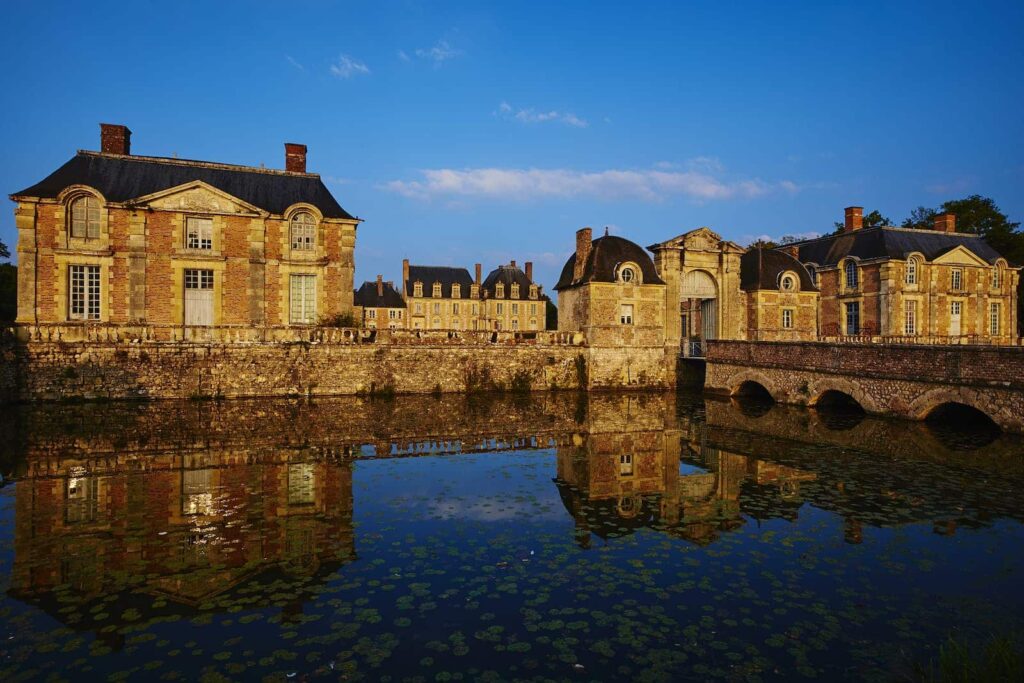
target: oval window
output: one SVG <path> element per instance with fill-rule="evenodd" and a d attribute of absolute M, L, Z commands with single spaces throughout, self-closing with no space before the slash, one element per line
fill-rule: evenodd
<path fill-rule="evenodd" d="M 794 290 L 795 283 L 794 278 L 789 275 L 785 275 L 782 280 L 782 289 L 788 291 Z"/>
<path fill-rule="evenodd" d="M 632 267 L 624 267 L 620 272 L 620 277 L 623 282 L 627 283 L 632 282 L 635 278 L 635 273 Z"/>

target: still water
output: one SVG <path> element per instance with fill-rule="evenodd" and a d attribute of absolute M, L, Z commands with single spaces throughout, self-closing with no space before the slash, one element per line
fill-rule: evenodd
<path fill-rule="evenodd" d="M 580 396 L 556 393 L 530 396 L 164 403 L 20 407 L 0 417 L 0 679 L 141 680 L 677 680 L 906 679 L 951 635 L 966 643 L 1024 630 L 1024 448 L 1019 438 L 748 403 L 708 401 L 686 394 Z"/>

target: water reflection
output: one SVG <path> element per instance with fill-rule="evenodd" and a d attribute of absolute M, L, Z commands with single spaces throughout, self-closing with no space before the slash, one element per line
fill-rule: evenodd
<path fill-rule="evenodd" d="M 522 487 L 475 502 L 479 510 L 531 496 L 555 495 L 566 511 L 501 530 L 515 550 L 507 560 L 477 566 L 463 557 L 447 568 L 443 553 L 459 558 L 458 549 L 425 548 L 435 575 L 427 590 L 434 601 L 486 578 L 487 573 L 538 557 L 526 550 L 551 529 L 586 558 L 599 562 L 598 549 L 630 542 L 668 542 L 649 562 L 665 564 L 659 595 L 687 586 L 668 572 L 685 547 L 731 551 L 780 521 L 793 527 L 826 514 L 839 521 L 814 530 L 815 543 L 860 546 L 872 531 L 922 524 L 935 540 L 1009 521 L 1019 525 L 1024 515 L 1024 468 L 1020 439 L 986 432 L 983 438 L 917 424 L 774 406 L 753 399 L 708 402 L 696 395 L 600 395 L 548 394 L 523 398 L 481 397 L 412 398 L 392 401 L 328 400 L 315 402 L 261 401 L 21 407 L 0 421 L 0 436 L 9 446 L 0 461 L 14 519 L 4 531 L 13 549 L 4 608 L 26 615 L 23 658 L 45 668 L 29 646 L 45 637 L 34 613 L 93 636 L 113 652 L 126 648 L 126 638 L 149 625 L 271 609 L 286 623 L 318 618 L 353 568 L 381 568 L 375 586 L 425 572 L 386 554 L 406 546 L 422 524 L 449 524 L 458 487 L 454 480 L 409 499 L 395 523 L 357 522 L 356 511 L 426 485 L 410 462 L 472 454 L 547 452 L 545 477 L 535 479 L 511 460 L 503 477 L 520 478 Z M 388 477 L 387 485 L 352 483 L 362 470 L 384 461 L 395 465 L 374 475 Z M 571 560 L 561 548 L 547 559 L 548 581 L 565 576 Z M 422 641 L 397 638 L 391 650 L 420 649 Z M 512 616 L 527 608 L 506 596 L 502 609 Z M 380 610 L 380 597 L 345 597 Z M 621 598 L 611 586 L 600 594 L 610 605 Z M 479 515 L 492 523 L 508 523 L 509 514 Z M 454 617 L 429 628 L 459 628 Z M 691 671 L 673 658 L 670 672 Z M 799 663 L 828 672 L 829 663 Z M 1019 571 L 1019 553 L 1005 560 Z"/>

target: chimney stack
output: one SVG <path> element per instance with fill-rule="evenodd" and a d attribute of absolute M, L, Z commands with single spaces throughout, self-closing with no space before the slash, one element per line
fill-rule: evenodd
<path fill-rule="evenodd" d="M 514 269 L 515 267 L 516 269 L 516 264 L 515 260 L 511 260 L 510 263 L 510 267 Z"/>
<path fill-rule="evenodd" d="M 101 151 L 105 153 L 123 155 L 130 155 L 130 142 L 131 132 L 125 125 L 100 123 L 101 131 Z"/>
<path fill-rule="evenodd" d="M 475 284 L 479 286 L 481 284 L 482 266 L 480 263 L 475 263 Z"/>
<path fill-rule="evenodd" d="M 408 296 L 411 294 L 409 280 L 409 259 L 403 259 L 402 266 L 402 290 L 404 296 Z"/>
<path fill-rule="evenodd" d="M 377 274 L 376 285 L 378 299 L 379 298 L 383 297 L 383 285 L 382 274 Z"/>
<path fill-rule="evenodd" d="M 863 207 L 852 206 L 845 208 L 845 217 L 844 232 L 849 232 L 859 230 L 863 227 Z"/>
<path fill-rule="evenodd" d="M 791 256 L 795 259 L 799 260 L 799 248 L 794 245 L 786 245 L 781 248 L 781 251 Z"/>
<path fill-rule="evenodd" d="M 533 266 L 532 262 L 528 261 L 525 264 L 525 273 L 526 277 L 529 281 L 533 282 Z"/>
<path fill-rule="evenodd" d="M 585 227 L 576 231 L 576 245 L 573 281 L 581 280 L 584 272 L 587 259 L 592 248 L 592 229 L 589 227 Z"/>
<path fill-rule="evenodd" d="M 307 163 L 306 165 L 307 149 L 306 145 L 294 143 L 285 143 L 285 168 L 287 172 L 306 173 Z"/>
<path fill-rule="evenodd" d="M 934 220 L 934 229 L 941 232 L 952 233 L 956 233 L 956 218 L 955 214 L 950 213 L 936 214 Z"/>

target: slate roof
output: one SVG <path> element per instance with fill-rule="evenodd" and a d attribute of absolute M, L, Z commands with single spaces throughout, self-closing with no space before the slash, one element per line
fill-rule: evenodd
<path fill-rule="evenodd" d="M 818 291 L 807 270 L 799 261 L 789 254 L 778 250 L 755 248 L 747 251 L 740 258 L 740 286 L 743 291 L 762 290 L 779 290 L 779 276 L 786 271 L 794 271 L 800 279 L 800 291 Z"/>
<path fill-rule="evenodd" d="M 919 252 L 930 261 L 961 245 L 988 263 L 993 263 L 1002 256 L 980 236 L 967 233 L 948 233 L 936 231 L 890 227 L 877 227 L 848 232 L 798 243 L 792 246 L 799 247 L 799 261 L 828 267 L 835 266 L 847 256 L 854 256 L 861 260 L 878 259 L 892 259 L 905 260 L 912 252 Z"/>
<path fill-rule="evenodd" d="M 644 249 L 635 243 L 617 236 L 606 235 L 592 241 L 592 246 L 581 279 L 577 281 L 573 280 L 576 258 L 575 253 L 568 259 L 554 288 L 557 291 L 590 282 L 615 282 L 615 272 L 618 265 L 624 262 L 634 262 L 641 268 L 643 284 L 665 284 L 658 275 L 652 259 Z"/>
<path fill-rule="evenodd" d="M 388 282 L 382 283 L 383 296 L 378 296 L 377 285 L 376 281 L 366 281 L 354 292 L 354 304 L 366 308 L 405 308 L 405 302 L 403 297 L 394 287 L 392 283 Z"/>
<path fill-rule="evenodd" d="M 463 268 L 442 266 L 421 266 L 409 265 L 409 278 L 405 285 L 405 291 L 411 296 L 414 290 L 413 286 L 416 281 L 423 283 L 423 295 L 428 298 L 432 296 L 432 287 L 435 282 L 441 282 L 441 298 L 451 298 L 451 289 L 453 284 L 459 284 L 461 288 L 461 298 L 469 298 L 471 286 L 474 282 L 467 269 Z"/>
<path fill-rule="evenodd" d="M 303 202 L 313 205 L 327 218 L 354 219 L 336 201 L 318 175 L 296 173 L 258 168 L 157 157 L 128 156 L 79 151 L 75 156 L 40 182 L 12 195 L 11 198 L 22 197 L 55 198 L 70 185 L 81 184 L 97 189 L 108 201 L 122 203 L 198 180 L 275 215 L 282 215 L 287 208 L 296 203 Z"/>
<path fill-rule="evenodd" d="M 498 298 L 495 293 L 498 282 L 505 284 L 503 299 L 511 299 L 511 285 L 516 282 L 519 286 L 519 294 L 522 299 L 528 298 L 531 284 L 534 284 L 520 268 L 509 265 L 502 265 L 490 272 L 482 284 L 482 288 L 487 291 L 489 298 Z"/>

